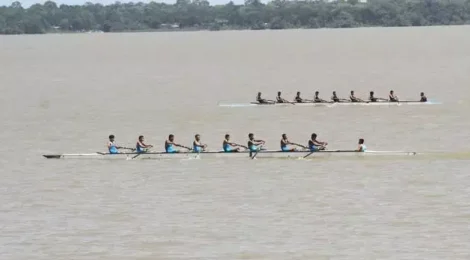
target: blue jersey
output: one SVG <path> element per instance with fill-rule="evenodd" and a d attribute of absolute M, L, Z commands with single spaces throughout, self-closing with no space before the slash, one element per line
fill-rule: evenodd
<path fill-rule="evenodd" d="M 361 146 L 360 144 L 360 152 L 365 152 L 367 149 L 366 145 L 362 144 Z"/>
<path fill-rule="evenodd" d="M 114 142 L 109 142 L 108 147 L 108 149 L 110 154 L 115 154 L 119 153 L 117 148 Z"/>
<path fill-rule="evenodd" d="M 136 144 L 136 153 L 142 153 L 146 152 L 145 146 L 144 148 L 138 141 Z"/>
<path fill-rule="evenodd" d="M 173 145 L 172 143 L 165 142 L 165 151 L 168 153 L 175 153 L 176 151 L 176 150 Z"/>
<path fill-rule="evenodd" d="M 229 152 L 232 151 L 232 147 L 229 145 L 227 141 L 224 141 L 223 144 L 223 149 L 225 152 Z"/>
<path fill-rule="evenodd" d="M 316 146 L 312 140 L 309 140 L 308 145 L 308 147 L 311 152 L 318 151 L 318 147 Z"/>
<path fill-rule="evenodd" d="M 201 146 L 196 143 L 196 141 L 194 141 L 193 144 L 193 148 L 194 152 L 200 153 L 203 150 Z"/>

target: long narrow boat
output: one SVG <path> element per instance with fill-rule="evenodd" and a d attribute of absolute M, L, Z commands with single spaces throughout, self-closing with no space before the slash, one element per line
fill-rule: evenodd
<path fill-rule="evenodd" d="M 48 155 L 42 155 L 48 159 L 106 159 L 110 160 L 115 159 L 135 159 L 175 159 L 198 158 L 251 158 L 254 156 L 257 158 L 303 158 L 307 156 L 308 158 L 325 157 L 335 157 L 352 156 L 357 157 L 380 156 L 412 156 L 417 154 L 416 152 L 396 151 L 373 151 L 359 152 L 351 150 L 320 151 L 316 152 L 302 151 L 286 152 L 270 150 L 262 150 L 256 154 L 248 152 L 222 152 L 224 151 L 195 153 L 193 152 L 169 153 L 162 152 L 134 153 L 121 153 L 117 154 L 101 153 L 64 154 Z"/>
<path fill-rule="evenodd" d="M 390 106 L 413 105 L 432 105 L 441 104 L 440 102 L 430 101 L 425 102 L 417 101 L 404 101 L 396 102 L 382 101 L 377 102 L 316 102 L 294 103 L 270 103 L 264 104 L 256 102 L 246 103 L 218 103 L 218 106 L 223 107 L 275 107 L 304 106 L 323 107 L 346 106 Z"/>

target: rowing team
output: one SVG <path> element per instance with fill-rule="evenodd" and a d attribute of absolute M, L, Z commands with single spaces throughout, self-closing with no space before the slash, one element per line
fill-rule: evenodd
<path fill-rule="evenodd" d="M 317 140 L 317 134 L 313 133 L 308 141 L 308 145 L 306 146 L 295 143 L 289 141 L 286 134 L 282 134 L 280 145 L 281 151 L 286 152 L 305 150 L 312 152 L 324 150 L 327 148 L 328 143 Z M 224 152 L 240 152 L 242 148 L 251 152 L 257 152 L 263 149 L 265 142 L 266 141 L 255 139 L 254 134 L 250 133 L 248 136 L 247 146 L 235 143 L 230 141 L 230 135 L 226 133 L 222 146 Z M 166 153 L 178 153 L 181 151 L 175 148 L 178 147 L 183 148 L 189 151 L 193 151 L 198 153 L 206 151 L 207 145 L 201 142 L 201 136 L 198 134 L 195 135 L 192 148 L 184 146 L 175 142 L 175 138 L 173 134 L 170 134 L 164 145 Z M 137 153 L 146 153 L 148 150 L 154 146 L 144 143 L 144 136 L 139 136 L 135 148 L 129 148 L 117 146 L 115 142 L 115 136 L 110 134 L 107 147 L 110 154 L 118 154 L 120 149 L 125 149 L 134 151 Z M 364 139 L 359 139 L 357 151 L 362 152 L 366 151 L 366 147 L 364 143 Z M 300 150 L 291 146 L 295 146 L 301 148 Z"/>
<path fill-rule="evenodd" d="M 261 96 L 261 92 L 259 92 L 255 100 L 261 104 L 287 103 L 321 103 L 344 102 L 377 102 L 382 101 L 395 102 L 399 102 L 399 98 L 395 95 L 393 90 L 391 90 L 388 99 L 375 97 L 373 91 L 371 91 L 369 97 L 367 101 L 361 99 L 355 96 L 354 91 L 351 91 L 350 94 L 349 99 L 345 99 L 337 97 L 336 91 L 333 91 L 331 101 L 327 101 L 319 97 L 319 91 L 315 92 L 314 100 L 304 99 L 300 97 L 301 92 L 298 92 L 294 99 L 294 102 L 291 102 L 281 97 L 281 93 L 279 90 L 276 100 L 277 101 L 264 99 Z M 421 92 L 420 97 L 420 102 L 427 102 L 427 98 L 423 92 Z"/>

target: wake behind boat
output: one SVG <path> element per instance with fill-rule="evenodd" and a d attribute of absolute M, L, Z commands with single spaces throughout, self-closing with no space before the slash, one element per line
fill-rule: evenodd
<path fill-rule="evenodd" d="M 216 151 L 214 152 L 202 152 L 198 153 L 194 152 L 166 153 L 168 152 L 128 153 L 120 153 L 116 154 L 106 153 L 88 153 L 66 154 L 44 155 L 43 156 L 48 159 L 90 159 L 113 160 L 119 160 L 166 159 L 213 158 L 252 158 L 254 152 L 247 151 L 235 152 Z M 272 150 L 261 150 L 256 153 L 256 158 L 293 158 L 297 159 L 302 158 L 315 158 L 319 157 L 323 158 L 338 157 L 360 157 L 393 156 L 413 156 L 417 154 L 416 152 L 398 151 L 368 151 L 360 152 L 353 150 L 315 151 L 317 152 L 303 151 L 292 151 L 288 152 Z"/>

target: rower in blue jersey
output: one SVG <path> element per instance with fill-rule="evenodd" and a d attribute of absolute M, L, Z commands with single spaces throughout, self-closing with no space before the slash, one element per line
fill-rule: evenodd
<path fill-rule="evenodd" d="M 364 139 L 360 138 L 362 139 L 359 139 L 358 145 L 359 145 L 357 150 L 355 151 L 360 152 L 365 152 L 367 149 L 365 144 L 364 143 Z"/>
<path fill-rule="evenodd" d="M 288 139 L 286 134 L 282 134 L 282 136 L 280 142 L 281 151 L 284 152 L 289 152 L 296 151 L 298 150 L 294 148 L 290 148 L 288 145 L 293 145 L 298 146 L 303 148 L 307 148 L 307 147 L 294 143 L 290 142 Z"/>
<path fill-rule="evenodd" d="M 316 151 L 325 150 L 328 143 L 326 142 L 322 142 L 317 140 L 317 134 L 313 133 L 311 136 L 311 138 L 308 142 L 308 146 L 309 150 L 313 152 Z"/>
<path fill-rule="evenodd" d="M 119 149 L 121 149 L 124 147 L 117 146 L 115 142 L 115 136 L 113 135 L 109 135 L 109 141 L 107 145 L 108 150 L 110 154 L 118 154 L 119 152 L 118 148 Z"/>
<path fill-rule="evenodd" d="M 246 149 L 248 149 L 248 147 L 241 145 L 236 143 L 230 142 L 230 135 L 228 134 L 226 134 L 223 143 L 223 151 L 226 152 L 240 152 L 240 148 L 242 147 Z"/>
<path fill-rule="evenodd" d="M 202 152 L 206 149 L 207 145 L 201 143 L 201 139 L 199 134 L 196 134 L 195 136 L 195 140 L 193 142 L 193 151 L 198 153 Z"/>
<path fill-rule="evenodd" d="M 255 134 L 251 133 L 248 136 L 249 140 L 248 141 L 248 148 L 251 152 L 255 152 L 259 150 L 261 150 L 261 148 L 265 143 L 266 142 L 262 140 L 258 140 L 254 139 L 254 135 Z"/>
<path fill-rule="evenodd" d="M 136 144 L 136 153 L 144 153 L 148 151 L 148 149 L 153 147 L 152 145 L 148 145 L 144 143 L 144 136 L 140 135 Z"/>
<path fill-rule="evenodd" d="M 184 148 L 190 150 L 192 150 L 191 149 L 182 145 L 178 144 L 174 142 L 174 135 L 172 134 L 170 134 L 168 138 L 169 139 L 165 141 L 165 151 L 168 153 L 179 153 L 180 151 L 176 149 L 175 148 L 175 147 L 179 147 Z"/>

